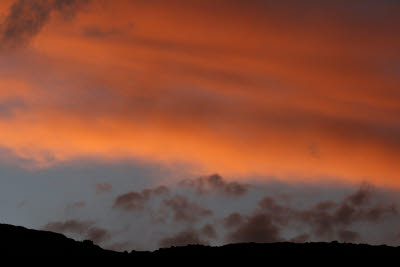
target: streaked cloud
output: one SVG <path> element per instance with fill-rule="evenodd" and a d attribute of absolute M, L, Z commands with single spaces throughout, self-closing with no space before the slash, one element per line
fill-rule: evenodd
<path fill-rule="evenodd" d="M 397 12 L 400 6 L 392 1 L 357 1 L 328 3 L 287 1 L 289 5 L 267 1 L 222 1 L 217 4 L 207 1 L 196 1 L 190 5 L 183 1 L 162 2 L 122 1 L 84 3 L 84 12 L 76 12 L 81 1 L 44 1 L 27 5 L 21 0 L 4 6 L 5 19 L 2 28 L 11 29 L 23 12 L 44 16 L 32 30 L 18 27 L 22 39 L 35 37 L 28 49 L 1 55 L 0 102 L 7 103 L 17 98 L 20 106 L 6 105 L 3 114 L 13 114 L 0 121 L 2 145 L 22 158 L 31 158 L 40 167 L 84 157 L 113 161 L 128 159 L 167 164 L 179 161 L 193 166 L 201 172 L 246 176 L 254 174 L 292 179 L 309 176 L 316 180 L 322 176 L 352 183 L 367 179 L 379 185 L 397 186 L 399 151 L 398 91 L 399 75 L 395 70 L 400 61 Z M 77 13 L 67 21 L 48 18 L 53 11 Z"/>

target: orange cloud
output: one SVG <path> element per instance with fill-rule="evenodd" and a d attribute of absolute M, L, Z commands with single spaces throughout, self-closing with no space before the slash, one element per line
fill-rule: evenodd
<path fill-rule="evenodd" d="M 400 84 L 399 21 L 396 14 L 400 6 L 387 1 L 384 6 L 371 2 L 370 9 L 361 9 L 361 2 L 355 1 L 345 7 L 342 2 L 311 5 L 288 0 L 289 7 L 264 1 L 245 3 L 241 1 L 167 1 L 120 1 L 94 1 L 71 20 L 66 21 L 59 13 L 53 12 L 48 22 L 32 39 L 29 47 L 18 50 L 3 50 L 0 54 L 0 105 L 4 106 L 0 112 L 0 144 L 23 158 L 34 159 L 38 166 L 84 157 L 93 157 L 105 160 L 128 158 L 169 164 L 177 161 L 191 164 L 204 171 L 240 175 L 268 175 L 300 180 L 308 179 L 320 182 L 328 177 L 346 182 L 369 180 L 381 185 L 400 186 L 398 179 L 400 154 L 400 97 L 398 90 Z"/>

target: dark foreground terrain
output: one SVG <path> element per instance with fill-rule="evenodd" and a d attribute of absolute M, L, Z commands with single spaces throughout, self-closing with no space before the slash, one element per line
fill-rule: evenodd
<path fill-rule="evenodd" d="M 305 243 L 301 244 L 291 243 L 275 243 L 263 244 L 251 243 L 226 245 L 221 247 L 214 247 L 195 245 L 162 249 L 152 252 L 116 252 L 103 249 L 89 241 L 79 242 L 57 233 L 33 230 L 10 225 L 0 224 L 0 258 L 2 262 L 11 260 L 12 264 L 22 261 L 30 263 L 49 263 L 59 265 L 67 263 L 71 264 L 94 263 L 137 265 L 157 263 L 178 265 L 219 264 L 237 263 L 247 265 L 267 265 L 276 266 L 276 262 L 281 264 L 288 263 L 314 265 L 320 266 L 338 264 L 347 266 L 350 262 L 357 266 L 364 263 L 375 264 L 379 266 L 385 266 L 390 264 L 396 266 L 400 263 L 400 247 L 380 246 L 373 246 L 361 244 L 353 244 L 333 242 L 329 243 Z"/>

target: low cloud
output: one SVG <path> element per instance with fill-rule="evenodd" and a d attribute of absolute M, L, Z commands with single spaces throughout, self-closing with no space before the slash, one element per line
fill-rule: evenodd
<path fill-rule="evenodd" d="M 236 182 L 229 182 L 224 180 L 221 176 L 217 174 L 213 174 L 213 175 L 202 177 L 195 179 L 187 179 L 180 182 L 180 186 L 194 189 L 198 194 L 203 194 L 211 191 L 218 192 L 224 194 L 228 196 L 237 197 L 243 196 L 248 193 L 249 185 Z"/>
<path fill-rule="evenodd" d="M 218 235 L 213 225 L 209 224 L 207 224 L 201 229 L 201 233 L 205 236 L 212 239 L 216 239 L 218 236 Z"/>
<path fill-rule="evenodd" d="M 163 204 L 170 209 L 171 209 L 174 215 L 174 220 L 180 222 L 195 222 L 205 217 L 212 215 L 213 211 L 209 209 L 201 207 L 197 203 L 189 201 L 185 196 L 180 195 L 176 195 L 171 198 L 163 200 Z"/>
<path fill-rule="evenodd" d="M 239 225 L 243 222 L 244 218 L 241 214 L 237 213 L 231 213 L 230 215 L 223 219 L 223 223 L 226 228 L 229 228 L 234 227 Z"/>
<path fill-rule="evenodd" d="M 338 238 L 340 241 L 347 242 L 354 242 L 358 241 L 360 237 L 359 233 L 358 233 L 354 231 L 346 230 L 340 230 L 338 233 Z"/>
<path fill-rule="evenodd" d="M 169 188 L 165 186 L 160 186 L 150 189 L 146 189 L 141 192 L 137 192 L 133 191 L 118 196 L 115 200 L 113 207 L 115 209 L 121 209 L 125 211 L 129 211 L 142 210 L 145 206 L 145 205 L 152 197 L 164 195 L 169 193 Z"/>
<path fill-rule="evenodd" d="M 367 183 L 363 183 L 360 187 L 358 191 L 353 194 L 349 195 L 346 199 L 346 201 L 351 203 L 352 205 L 359 206 L 367 204 L 371 201 L 371 199 L 373 196 L 374 189 L 371 185 Z"/>
<path fill-rule="evenodd" d="M 94 227 L 94 223 L 88 221 L 69 220 L 62 222 L 56 221 L 58 222 L 50 222 L 41 229 L 48 231 L 56 232 L 66 234 L 78 234 L 80 237 L 91 240 L 95 243 L 100 243 L 109 239 L 111 236 L 108 230 L 95 226 Z"/>
<path fill-rule="evenodd" d="M 96 227 L 93 227 L 89 228 L 86 234 L 86 238 L 93 241 L 95 243 L 100 243 L 110 238 L 110 235 L 108 231 L 102 228 Z"/>
<path fill-rule="evenodd" d="M 290 205 L 283 205 L 273 198 L 268 196 L 259 201 L 258 205 L 259 207 L 252 216 L 247 216 L 234 213 L 225 218 L 223 222 L 226 229 L 231 229 L 235 227 L 237 228 L 229 234 L 228 239 L 234 242 L 243 242 L 248 241 L 261 242 L 272 242 L 282 240 L 280 235 L 280 230 L 298 226 L 309 229 L 311 233 L 305 233 L 294 237 L 290 240 L 297 242 L 310 239 L 312 235 L 318 238 L 327 238 L 338 239 L 344 241 L 356 241 L 361 238 L 360 234 L 346 228 L 351 227 L 358 223 L 376 223 L 387 217 L 392 217 L 397 215 L 397 208 L 395 204 L 379 200 L 371 186 L 367 184 L 363 184 L 356 192 L 344 197 L 342 201 L 321 201 L 307 209 L 296 208 Z"/>
<path fill-rule="evenodd" d="M 332 234 L 338 227 L 346 227 L 359 222 L 372 223 L 377 222 L 386 216 L 393 216 L 397 214 L 397 208 L 395 204 L 386 202 L 380 202 L 374 199 L 374 190 L 369 184 L 363 184 L 356 192 L 346 197 L 340 202 L 320 202 L 312 208 L 308 210 L 297 211 L 293 211 L 297 219 L 312 226 L 316 235 L 321 236 Z"/>
<path fill-rule="evenodd" d="M 139 191 L 132 191 L 118 196 L 114 199 L 113 210 L 122 210 L 124 213 L 112 213 L 121 224 L 115 225 L 111 235 L 109 230 L 97 226 L 90 221 L 71 220 L 48 223 L 43 229 L 57 232 L 71 234 L 81 237 L 117 250 L 142 249 L 154 249 L 158 247 L 183 246 L 190 244 L 217 245 L 228 243 L 255 242 L 293 242 L 298 243 L 320 241 L 362 242 L 375 243 L 395 242 L 396 233 L 390 237 L 390 227 L 398 223 L 399 219 L 396 205 L 393 198 L 379 192 L 369 184 L 363 184 L 352 192 L 335 191 L 331 196 L 317 200 L 297 191 L 275 192 L 274 187 L 257 187 L 256 194 L 235 200 L 235 204 L 229 199 L 214 196 L 211 202 L 192 190 L 181 192 L 179 187 L 156 186 Z M 70 209 L 81 208 L 86 204 L 82 201 L 70 203 Z M 149 242 L 146 246 L 135 240 L 143 238 Z M 290 196 L 290 198 L 281 199 L 282 193 Z M 369 232 L 379 233 L 370 236 Z M 138 233 L 136 229 L 141 229 L 142 233 Z M 129 239 L 124 238 L 128 233 Z"/>
<path fill-rule="evenodd" d="M 257 242 L 261 243 L 270 242 L 278 242 L 283 240 L 280 236 L 280 229 L 275 225 L 274 225 L 270 216 L 266 214 L 257 214 L 250 217 L 234 231 L 229 234 L 228 239 L 229 242 L 237 243 L 246 242 Z"/>

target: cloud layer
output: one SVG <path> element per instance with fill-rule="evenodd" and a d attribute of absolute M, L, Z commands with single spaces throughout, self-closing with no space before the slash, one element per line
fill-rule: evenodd
<path fill-rule="evenodd" d="M 79 205 L 79 210 L 73 209 L 68 204 L 69 211 L 64 220 L 48 222 L 42 229 L 64 233 L 79 239 L 91 239 L 96 243 L 105 247 L 120 250 L 143 249 L 155 249 L 160 247 L 179 246 L 190 244 L 216 245 L 245 242 L 304 242 L 336 240 L 346 242 L 400 245 L 400 216 L 398 212 L 400 201 L 395 192 L 384 191 L 364 182 L 357 188 L 325 188 L 308 185 L 302 189 L 298 186 L 263 184 L 245 184 L 249 188 L 247 194 L 233 197 L 223 191 L 217 191 L 212 195 L 198 192 L 194 187 L 182 187 L 182 182 L 189 179 L 185 179 L 175 184 L 160 185 L 138 191 L 130 191 L 115 195 L 103 203 L 94 219 L 85 218 L 86 211 L 91 209 L 86 205 Z M 219 174 L 190 179 L 196 181 L 218 178 L 223 183 L 228 183 Z M 241 182 L 236 182 L 238 186 L 245 186 Z M 96 194 L 97 198 L 104 197 Z M 317 190 L 312 194 L 308 193 Z"/>
<path fill-rule="evenodd" d="M 36 167 L 45 167 L 56 163 L 86 158 L 110 161 L 125 159 L 155 162 L 167 165 L 176 162 L 184 163 L 200 173 L 217 171 L 224 174 L 273 176 L 288 180 L 300 180 L 307 176 L 320 182 L 323 177 L 346 182 L 359 182 L 365 178 L 379 185 L 398 186 L 398 162 L 400 158 L 399 127 L 399 25 L 398 13 L 400 6 L 394 1 L 336 1 L 332 3 L 313 1 L 285 1 L 278 3 L 271 1 L 218 1 L 168 1 L 91 1 L 19 1 L 1 3 L 2 23 L 2 46 L 27 47 L 12 53 L 0 53 L 1 145 L 23 161 L 29 160 Z"/>

